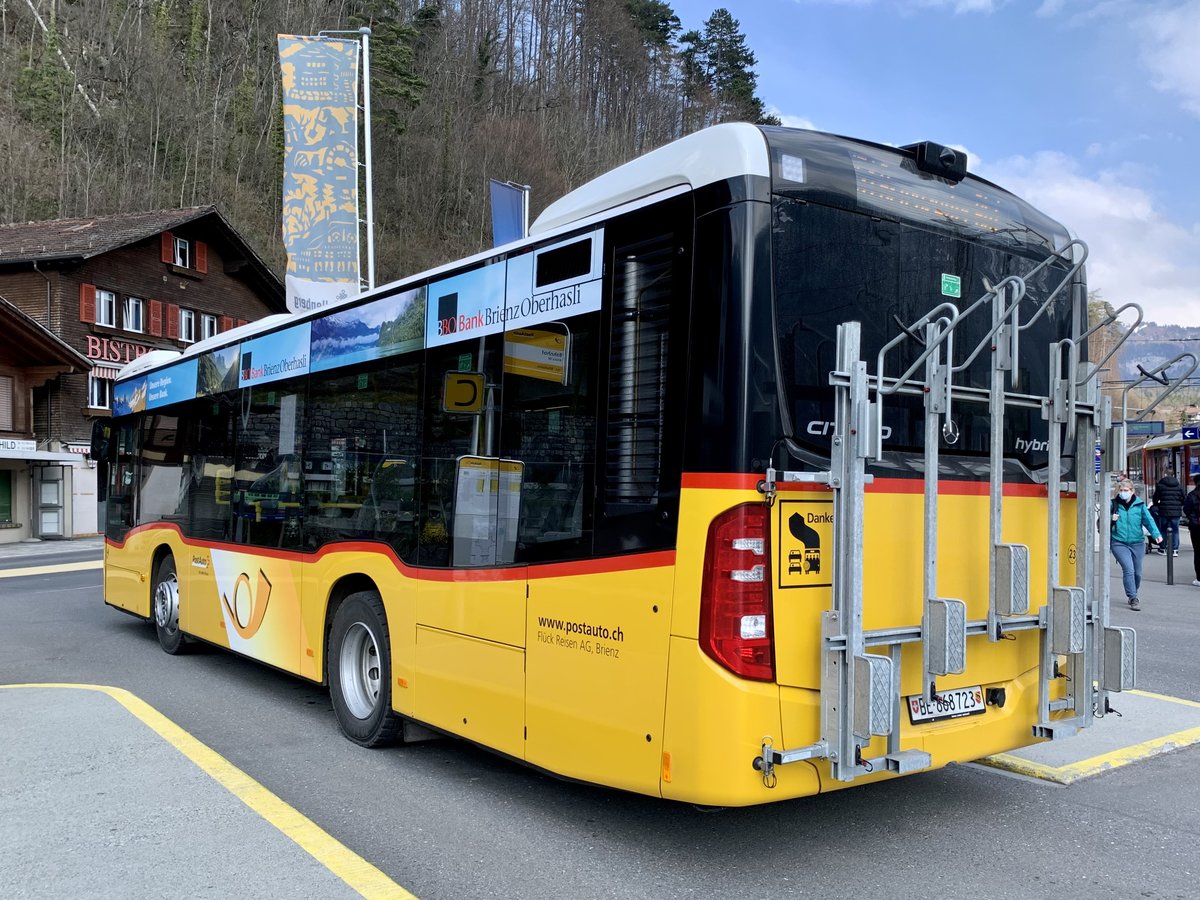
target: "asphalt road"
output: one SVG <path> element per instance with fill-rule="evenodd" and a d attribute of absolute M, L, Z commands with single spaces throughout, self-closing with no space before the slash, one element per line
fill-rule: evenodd
<path fill-rule="evenodd" d="M 1064 788 L 975 766 L 959 766 L 821 797 L 757 808 L 714 812 L 556 780 L 458 741 L 444 740 L 371 752 L 340 738 L 325 690 L 215 649 L 173 659 L 160 651 L 151 627 L 102 605 L 98 569 L 0 579 L 0 683 L 65 682 L 113 685 L 135 693 L 420 898 L 862 897 L 867 898 L 1179 898 L 1199 896 L 1200 749 L 1158 756 Z M 1114 608 L 1114 621 L 1139 628 L 1139 688 L 1200 701 L 1199 589 L 1178 586 L 1139 613 Z M 93 859 L 95 896 L 136 896 L 120 851 Z M 26 896 L 65 896 L 52 877 L 31 887 L 0 848 L 0 895 L 15 882 Z M 162 896 L 239 894 L 235 885 L 172 883 L 163 885 Z M 0 561 L 0 569 L 76 560 L 79 551 Z M 221 833 L 219 846 L 243 850 L 247 835 Z M 163 833 L 163 855 L 190 852 Z M 7 779 L 20 780 L 20 771 L 0 772 L 0 797 Z M 87 739 L 84 730 L 61 740 Z"/>

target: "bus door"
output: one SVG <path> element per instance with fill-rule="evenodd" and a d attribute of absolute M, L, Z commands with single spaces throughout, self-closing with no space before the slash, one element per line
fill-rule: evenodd
<path fill-rule="evenodd" d="M 419 580 L 415 661 L 418 684 L 413 701 L 416 718 L 519 758 L 523 756 L 526 570 L 515 558 L 522 472 L 520 461 L 500 457 L 498 440 L 501 404 L 502 335 L 495 334 L 430 349 L 427 356 L 426 431 L 418 551 L 423 577 Z M 431 286 L 430 303 L 447 305 L 436 284 Z"/>
<path fill-rule="evenodd" d="M 149 605 L 149 594 L 143 573 L 133 568 L 126 568 L 114 563 L 111 545 L 123 545 L 135 522 L 135 501 L 138 485 L 139 430 L 135 421 L 127 419 L 113 425 L 111 459 L 108 469 L 109 479 L 105 511 L 106 563 L 104 570 L 105 602 L 126 610 L 146 612 Z"/>

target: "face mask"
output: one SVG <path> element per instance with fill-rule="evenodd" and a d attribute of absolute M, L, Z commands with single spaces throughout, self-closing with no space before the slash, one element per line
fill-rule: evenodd
<path fill-rule="evenodd" d="M 1132 496 L 1132 491 L 1119 491 L 1118 495 L 1121 500 L 1125 501 L 1129 500 Z"/>

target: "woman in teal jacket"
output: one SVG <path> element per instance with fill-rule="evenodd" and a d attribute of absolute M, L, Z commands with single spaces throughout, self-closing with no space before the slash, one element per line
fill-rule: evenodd
<path fill-rule="evenodd" d="M 1159 530 L 1143 501 L 1137 497 L 1133 484 L 1124 478 L 1117 484 L 1117 495 L 1110 502 L 1111 534 L 1111 551 L 1121 567 L 1123 575 L 1123 585 L 1130 609 L 1140 610 L 1138 591 L 1142 578 L 1143 561 L 1145 551 L 1143 527 L 1155 542 L 1161 544 L 1163 539 Z"/>

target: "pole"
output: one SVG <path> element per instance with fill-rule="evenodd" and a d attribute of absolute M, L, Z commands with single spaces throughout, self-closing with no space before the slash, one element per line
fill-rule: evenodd
<path fill-rule="evenodd" d="M 374 222 L 373 215 L 373 188 L 370 75 L 369 40 L 371 29 L 365 26 L 359 30 L 362 36 L 363 70 L 364 163 L 364 177 L 366 200 L 367 290 L 375 288 Z"/>
<path fill-rule="evenodd" d="M 522 220 L 522 237 L 528 237 L 529 231 L 529 208 L 531 185 L 521 185 L 523 199 Z"/>

